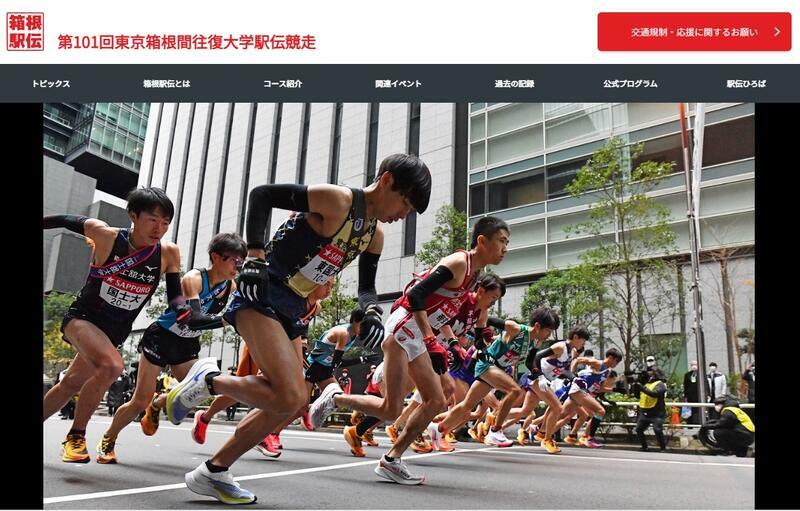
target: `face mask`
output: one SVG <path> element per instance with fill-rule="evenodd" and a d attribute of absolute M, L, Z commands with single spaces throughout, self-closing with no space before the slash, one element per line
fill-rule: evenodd
<path fill-rule="evenodd" d="M 691 371 L 697 371 L 698 369 L 698 367 L 696 366 L 692 366 L 691 369 Z"/>
<path fill-rule="evenodd" d="M 721 405 L 715 405 L 715 407 L 714 407 L 717 412 L 720 412 L 722 410 L 723 406 Z"/>

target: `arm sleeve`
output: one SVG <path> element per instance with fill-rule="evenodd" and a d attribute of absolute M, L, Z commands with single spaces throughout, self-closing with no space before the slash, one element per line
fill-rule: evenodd
<path fill-rule="evenodd" d="M 293 211 L 305 212 L 309 211 L 308 198 L 308 186 L 295 184 L 269 184 L 256 187 L 250 193 L 247 213 L 246 226 L 247 248 L 263 249 L 266 244 L 267 232 L 271 218 L 271 209 L 276 208 L 285 209 Z"/>
<path fill-rule="evenodd" d="M 500 318 L 493 317 L 489 317 L 487 324 L 490 327 L 492 327 L 499 330 L 503 330 L 505 327 L 505 320 Z"/>
<path fill-rule="evenodd" d="M 535 352 L 535 356 L 533 349 L 526 358 L 526 367 L 532 372 L 540 367 L 540 363 L 541 359 L 549 356 L 555 354 L 551 347 Z M 531 355 L 533 355 L 532 365 L 529 364 Z"/>
<path fill-rule="evenodd" d="M 426 278 L 414 286 L 408 294 L 409 302 L 413 311 L 425 311 L 425 298 L 438 289 L 453 278 L 452 272 L 447 268 L 443 266 L 437 266 Z"/>
<path fill-rule="evenodd" d="M 375 285 L 375 281 L 380 254 L 376 254 L 368 252 L 364 252 L 360 255 L 359 262 L 358 302 L 361 310 L 367 310 L 368 306 L 376 304 L 378 300 Z"/>
<path fill-rule="evenodd" d="M 186 325 L 193 330 L 210 330 L 223 327 L 222 318 L 219 316 L 210 315 L 203 312 L 202 313 L 200 301 L 199 299 L 192 299 L 187 301 L 192 310 L 192 315 Z"/>
<path fill-rule="evenodd" d="M 168 303 L 170 303 L 177 298 L 182 295 L 182 290 L 181 286 L 179 273 L 175 272 L 171 272 L 165 274 L 166 287 L 166 291 Z"/>
<path fill-rule="evenodd" d="M 342 359 L 344 352 L 343 350 L 337 350 L 339 349 L 335 350 L 334 351 L 332 362 L 332 367 L 337 368 L 342 364 Z"/>
<path fill-rule="evenodd" d="M 52 215 L 44 217 L 43 222 L 43 229 L 64 228 L 81 235 L 84 235 L 84 224 L 88 219 L 88 217 L 80 215 Z"/>

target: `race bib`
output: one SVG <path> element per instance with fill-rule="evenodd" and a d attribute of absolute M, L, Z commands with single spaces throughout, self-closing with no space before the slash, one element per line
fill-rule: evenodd
<path fill-rule="evenodd" d="M 103 280 L 100 291 L 101 298 L 112 306 L 129 311 L 138 309 L 144 304 L 153 286 L 148 284 L 142 284 L 128 281 L 115 275 L 111 275 Z"/>
<path fill-rule="evenodd" d="M 324 247 L 321 251 L 304 266 L 300 269 L 300 273 L 309 280 L 317 284 L 323 284 L 338 273 L 341 269 L 344 261 L 345 252 L 329 244 Z"/>

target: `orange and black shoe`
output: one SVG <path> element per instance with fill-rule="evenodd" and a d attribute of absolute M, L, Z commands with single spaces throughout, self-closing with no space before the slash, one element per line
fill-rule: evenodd
<path fill-rule="evenodd" d="M 159 418 L 161 409 L 155 406 L 156 395 L 146 409 L 145 414 L 140 423 L 141 429 L 146 436 L 151 436 L 155 434 L 159 426 Z"/>
<path fill-rule="evenodd" d="M 117 462 L 116 456 L 114 451 L 115 445 L 115 439 L 113 440 L 106 435 L 105 434 L 98 444 L 96 449 L 97 451 L 97 456 L 96 461 L 100 464 L 116 464 Z"/>
<path fill-rule="evenodd" d="M 385 431 L 390 440 L 392 444 L 396 443 L 399 433 L 396 427 L 395 427 L 393 423 L 392 425 L 388 425 L 385 429 Z"/>
<path fill-rule="evenodd" d="M 364 457 L 365 455 L 362 445 L 361 439 L 356 431 L 356 426 L 348 426 L 344 428 L 344 435 L 345 439 L 350 446 L 352 454 L 357 457 Z"/>
<path fill-rule="evenodd" d="M 70 463 L 86 463 L 90 462 L 90 457 L 87 449 L 85 436 L 81 435 L 68 435 L 62 445 L 62 461 Z"/>
<path fill-rule="evenodd" d="M 371 431 L 366 431 L 362 436 L 363 441 L 368 445 L 374 447 L 380 446 L 379 445 L 378 441 L 375 440 Z"/>

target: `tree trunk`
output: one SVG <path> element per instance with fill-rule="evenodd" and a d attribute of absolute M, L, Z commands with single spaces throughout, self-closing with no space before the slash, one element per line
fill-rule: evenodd
<path fill-rule="evenodd" d="M 677 286 L 679 306 L 679 314 L 680 332 L 681 338 L 685 348 L 688 342 L 686 327 L 686 298 L 684 278 L 680 264 L 676 265 L 677 271 Z"/>
<path fill-rule="evenodd" d="M 598 335 L 599 347 L 600 352 L 597 358 L 605 357 L 604 326 L 604 310 L 601 308 L 599 312 L 598 320 L 599 324 L 599 331 Z M 598 298 L 599 303 L 603 302 L 602 292 Z"/>
<path fill-rule="evenodd" d="M 719 259 L 722 288 L 722 302 L 724 317 L 726 338 L 728 361 L 728 371 L 733 373 L 736 369 L 735 360 L 737 358 L 735 323 L 735 312 L 733 309 L 733 298 L 728 268 L 729 257 L 724 253 Z M 738 373 L 741 374 L 741 369 Z"/>

